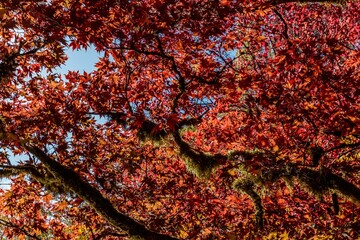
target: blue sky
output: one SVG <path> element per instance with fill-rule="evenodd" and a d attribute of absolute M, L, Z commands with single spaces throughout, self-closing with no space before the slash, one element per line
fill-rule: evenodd
<path fill-rule="evenodd" d="M 81 74 L 82 71 L 90 72 L 94 70 L 94 66 L 100 56 L 99 53 L 96 52 L 94 48 L 90 46 L 87 50 L 77 50 L 73 51 L 70 49 L 65 50 L 67 55 L 68 55 L 68 59 L 66 63 L 59 69 L 59 72 L 63 74 L 67 73 L 70 70 L 79 70 Z"/>
<path fill-rule="evenodd" d="M 90 72 L 96 68 L 94 66 L 100 56 L 93 47 L 89 47 L 87 50 L 81 49 L 83 50 L 77 50 L 73 51 L 70 49 L 65 50 L 67 55 L 68 55 L 68 59 L 66 63 L 62 66 L 55 71 L 62 74 L 66 74 L 69 70 L 78 71 L 82 73 L 83 71 Z M 7 151 L 10 161 L 14 164 L 20 160 L 25 160 L 27 157 L 23 155 L 14 156 L 11 152 Z M 0 179 L 0 188 L 7 189 L 9 182 L 7 179 Z"/>

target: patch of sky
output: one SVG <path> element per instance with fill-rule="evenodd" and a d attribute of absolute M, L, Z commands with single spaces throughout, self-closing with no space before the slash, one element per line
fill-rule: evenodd
<path fill-rule="evenodd" d="M 102 53 L 97 52 L 93 46 L 90 46 L 87 50 L 83 49 L 73 51 L 71 48 L 66 49 L 65 53 L 69 57 L 65 64 L 57 68 L 52 72 L 60 74 L 65 74 L 69 71 L 90 72 L 95 70 L 95 65 Z M 23 162 L 29 159 L 27 155 L 23 154 L 17 155 L 13 154 L 9 149 L 4 149 L 5 153 L 8 157 L 9 160 L 12 165 L 16 165 L 21 161 Z M 8 179 L 0 179 L 0 189 L 7 189 L 10 183 Z M 99 123 L 104 123 L 106 119 L 95 116 L 95 120 Z M 67 141 L 71 141 L 72 134 L 70 132 L 66 137 Z M 42 74 L 46 74 L 44 71 Z"/>
<path fill-rule="evenodd" d="M 99 57 L 101 57 L 101 53 L 97 52 L 93 46 L 91 46 L 86 50 L 83 49 L 79 50 L 74 50 L 74 51 L 69 48 L 70 49 L 65 50 L 65 54 L 69 57 L 65 64 L 57 68 L 56 71 L 60 73 L 65 74 L 69 71 L 90 72 L 94 70 L 95 69 L 95 65 L 98 60 Z"/>

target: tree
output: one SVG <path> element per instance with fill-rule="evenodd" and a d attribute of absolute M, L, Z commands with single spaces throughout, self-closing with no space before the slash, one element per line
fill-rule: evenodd
<path fill-rule="evenodd" d="M 271 239 L 292 237 L 298 239 L 335 236 L 347 239 L 359 237 L 360 167 L 360 60 L 360 6 L 358 1 L 239 1 L 233 0 L 209 1 L 181 0 L 177 1 L 57 0 L 40 1 L 3 0 L 0 10 L 1 29 L 0 48 L 0 143 L 2 147 L 0 177 L 12 180 L 9 189 L 1 189 L 0 225 L 3 237 L 42 239 L 125 239 L 129 237 L 147 239 L 249 239 L 261 237 Z M 66 62 L 65 48 L 84 49 L 93 46 L 101 55 L 93 72 L 70 71 L 63 76 L 55 69 Z M 22 159 L 16 163 L 7 156 L 11 153 Z"/>

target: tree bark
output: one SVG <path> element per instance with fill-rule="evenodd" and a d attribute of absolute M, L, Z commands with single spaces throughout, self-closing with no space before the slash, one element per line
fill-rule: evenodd
<path fill-rule="evenodd" d="M 129 217 L 121 213 L 113 206 L 111 202 L 107 199 L 96 189 L 86 182 L 77 174 L 72 170 L 62 165 L 50 157 L 42 150 L 35 146 L 24 145 L 24 148 L 39 159 L 58 181 L 62 183 L 65 188 L 76 194 L 90 205 L 97 213 L 103 217 L 112 225 L 121 232 L 126 232 L 131 237 L 139 239 L 152 240 L 166 240 L 177 239 L 167 235 L 154 232 L 147 229 L 141 224 Z"/>

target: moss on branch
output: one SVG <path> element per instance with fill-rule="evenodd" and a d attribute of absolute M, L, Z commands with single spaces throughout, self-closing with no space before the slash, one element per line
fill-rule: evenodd
<path fill-rule="evenodd" d="M 214 154 L 204 153 L 200 151 L 195 150 L 186 142 L 182 138 L 179 131 L 176 131 L 173 135 L 174 139 L 177 144 L 179 148 L 180 154 L 184 161 L 188 171 L 192 173 L 196 176 L 200 178 L 209 178 L 212 172 L 222 163 L 226 161 L 226 156 L 219 154 Z"/>
<path fill-rule="evenodd" d="M 147 239 L 151 240 L 160 239 L 175 239 L 175 238 L 148 230 L 141 224 L 129 217 L 119 212 L 108 199 L 103 196 L 98 190 L 82 179 L 79 175 L 69 168 L 65 167 L 55 160 L 50 157 L 43 151 L 36 146 L 24 145 L 25 150 L 26 149 L 43 163 L 46 169 L 65 187 L 70 191 L 76 194 L 90 205 L 97 213 L 103 217 L 112 225 L 121 232 L 126 232 L 129 236 L 141 239 Z"/>
<path fill-rule="evenodd" d="M 16 165 L 18 166 L 2 165 L 0 167 L 4 169 L 0 169 L 0 178 L 7 178 L 17 176 L 23 173 L 28 174 L 35 180 L 38 182 L 48 190 L 53 193 L 58 194 L 64 193 L 65 192 L 64 188 L 61 183 L 57 181 L 55 177 L 50 173 L 46 172 L 44 173 L 39 171 L 36 167 L 32 165 L 27 164 L 25 165 Z"/>
<path fill-rule="evenodd" d="M 233 187 L 234 189 L 247 195 L 253 202 L 254 203 L 255 215 L 256 222 L 259 227 L 259 228 L 263 228 L 263 222 L 264 209 L 260 195 L 254 190 L 254 184 L 255 186 L 254 179 L 251 178 L 253 177 L 247 177 L 239 179 L 238 179 L 234 182 Z"/>
<path fill-rule="evenodd" d="M 307 167 L 299 166 L 292 164 L 287 164 L 281 167 L 276 166 L 272 169 L 268 169 L 261 174 L 256 176 L 245 173 L 245 177 L 235 180 L 233 184 L 234 189 L 249 196 L 249 198 L 254 202 L 255 216 L 259 227 L 262 227 L 264 210 L 262 204 L 260 196 L 254 189 L 255 185 L 257 184 L 265 186 L 267 182 L 273 183 L 281 179 L 292 182 L 297 181 L 304 190 L 320 199 L 326 194 L 331 193 L 335 213 L 338 214 L 339 208 L 337 194 L 349 199 L 356 204 L 360 204 L 360 188 L 350 182 L 326 169 L 315 170 Z"/>

